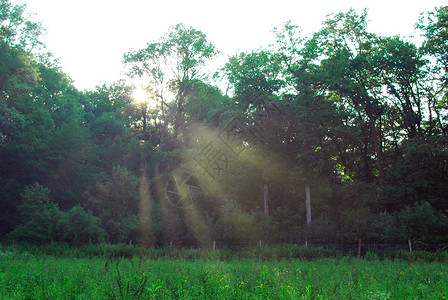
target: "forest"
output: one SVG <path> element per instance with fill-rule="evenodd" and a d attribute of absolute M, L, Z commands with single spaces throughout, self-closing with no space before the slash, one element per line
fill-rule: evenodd
<path fill-rule="evenodd" d="M 318 30 L 304 37 L 299 27 L 289 22 L 275 29 L 277 40 L 273 45 L 229 57 L 224 65 L 210 68 L 219 52 L 202 31 L 183 24 L 173 25 L 159 40 L 149 41 L 146 47 L 123 53 L 123 64 L 128 79 L 100 85 L 92 90 L 79 90 L 41 41 L 42 24 L 30 18 L 25 6 L 1 0 L 0 10 L 0 242 L 14 243 L 83 245 L 102 242 L 152 246 L 210 247 L 214 243 L 223 246 L 270 244 L 323 244 L 366 243 L 440 245 L 448 242 L 448 5 L 423 13 L 415 25 L 423 43 L 417 45 L 400 36 L 381 36 L 368 31 L 368 12 L 350 11 L 329 15 Z"/>

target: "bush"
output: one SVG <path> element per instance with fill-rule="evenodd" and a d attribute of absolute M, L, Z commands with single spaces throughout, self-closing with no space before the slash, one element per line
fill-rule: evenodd
<path fill-rule="evenodd" d="M 89 242 L 89 240 L 96 241 L 100 242 L 105 240 L 105 231 L 99 227 L 99 219 L 84 210 L 81 206 L 78 205 L 74 207 L 64 215 L 61 221 L 64 234 L 64 241 L 77 245 L 85 244 Z"/>
<path fill-rule="evenodd" d="M 259 239 L 259 233 L 257 219 L 255 214 L 243 212 L 240 205 L 234 201 L 227 201 L 221 208 L 219 222 L 223 229 L 223 234 L 225 242 L 232 245 L 247 245 L 256 243 Z"/>
<path fill-rule="evenodd" d="M 24 191 L 21 195 L 22 203 L 18 208 L 21 214 L 22 224 L 17 227 L 10 235 L 10 236 L 22 241 L 37 243 L 41 243 L 49 241 L 55 236 L 57 235 L 57 231 L 60 214 L 60 211 L 56 204 L 51 203 L 49 198 L 50 190 L 36 182 L 32 185 L 26 186 Z"/>

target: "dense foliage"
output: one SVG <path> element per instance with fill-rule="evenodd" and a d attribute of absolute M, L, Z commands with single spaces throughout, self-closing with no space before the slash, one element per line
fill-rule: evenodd
<path fill-rule="evenodd" d="M 309 37 L 301 37 L 299 28 L 289 23 L 276 30 L 278 41 L 270 47 L 230 57 L 224 67 L 213 74 L 207 69 L 218 52 L 201 31 L 178 23 L 167 34 L 143 48 L 124 54 L 124 62 L 130 81 L 139 82 L 139 87 L 124 81 L 98 86 L 95 90 L 79 91 L 39 41 L 42 26 L 26 15 L 25 7 L 12 5 L 8 0 L 2 0 L 0 6 L 0 235 L 3 240 L 37 243 L 64 242 L 77 245 L 104 241 L 160 245 L 210 246 L 215 241 L 226 245 L 266 243 L 353 243 L 360 239 L 373 243 L 407 243 L 408 239 L 425 244 L 447 243 L 448 239 L 448 93 L 447 85 L 448 9 L 442 7 L 424 15 L 416 26 L 424 39 L 423 45 L 415 45 L 404 38 L 379 36 L 368 31 L 366 14 L 353 11 L 331 15 L 322 24 L 322 28 Z M 305 198 L 305 187 L 311 190 L 312 222 L 307 224 Z M 225 78 L 228 88 L 226 95 L 212 82 L 216 76 Z M 137 89 L 143 92 L 143 101 L 137 101 Z"/>

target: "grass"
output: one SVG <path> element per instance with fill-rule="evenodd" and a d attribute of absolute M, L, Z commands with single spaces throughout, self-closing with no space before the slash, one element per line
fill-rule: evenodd
<path fill-rule="evenodd" d="M 320 248 L 307 248 L 294 245 L 286 246 L 258 247 L 259 246 L 239 248 L 235 250 L 227 249 L 218 249 L 214 252 L 209 249 L 185 248 L 149 248 L 119 244 L 98 244 L 89 246 L 77 247 L 71 247 L 65 244 L 48 245 L 39 246 L 31 245 L 23 245 L 9 249 L 14 249 L 20 252 L 26 252 L 30 254 L 42 254 L 60 257 L 93 258 L 93 257 L 116 258 L 132 258 L 136 256 L 151 259 L 158 259 L 162 258 L 169 259 L 214 259 L 223 260 L 253 258 L 267 260 L 290 259 L 312 260 L 320 258 L 335 258 L 343 256 L 343 252 L 339 250 L 335 250 Z"/>
<path fill-rule="evenodd" d="M 223 260 L 219 257 L 212 257 L 213 251 L 203 251 L 203 257 L 198 257 L 202 250 L 177 250 L 176 257 L 165 254 L 154 260 L 147 256 L 119 257 L 94 256 L 81 258 L 72 256 L 37 254 L 17 251 L 12 248 L 0 248 L 0 299 L 252 299 L 446 299 L 448 295 L 448 270 L 446 261 L 440 262 L 426 262 L 422 260 L 386 259 L 381 260 L 340 257 L 317 258 L 313 260 L 273 258 L 269 259 L 251 258 L 256 254 L 249 252 L 236 255 Z M 284 252 L 294 256 L 293 249 Z"/>

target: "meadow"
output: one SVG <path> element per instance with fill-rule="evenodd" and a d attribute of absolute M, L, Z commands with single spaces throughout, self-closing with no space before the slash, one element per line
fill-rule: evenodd
<path fill-rule="evenodd" d="M 398 251 L 390 258 L 381 258 L 374 254 L 368 254 L 362 259 L 344 256 L 335 251 L 294 247 L 249 249 L 236 252 L 226 250 L 170 249 L 150 250 L 134 253 L 136 248 L 128 247 L 99 246 L 79 250 L 75 248 L 65 251 L 56 247 L 20 249 L 9 247 L 0 247 L 0 299 L 446 299 L 448 295 L 448 264 L 446 252 L 432 253 L 417 252 L 410 254 Z M 50 249 L 54 250 L 50 256 Z"/>

